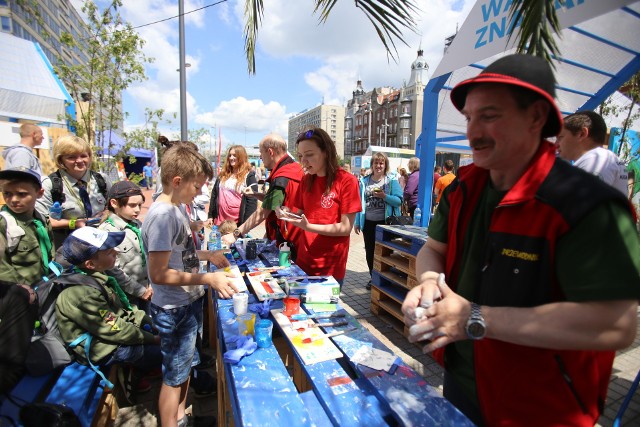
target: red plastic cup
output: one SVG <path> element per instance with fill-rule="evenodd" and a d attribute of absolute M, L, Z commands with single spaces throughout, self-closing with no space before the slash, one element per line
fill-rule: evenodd
<path fill-rule="evenodd" d="M 300 299 L 292 297 L 287 297 L 283 299 L 283 302 L 285 306 L 283 313 L 285 315 L 288 317 L 299 313 L 300 311 Z"/>

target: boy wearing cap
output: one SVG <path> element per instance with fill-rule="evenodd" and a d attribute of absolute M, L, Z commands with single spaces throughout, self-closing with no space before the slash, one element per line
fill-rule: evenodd
<path fill-rule="evenodd" d="M 35 210 L 36 202 L 43 195 L 44 191 L 41 186 L 40 177 L 35 171 L 22 167 L 0 171 L 0 184 L 6 204 L 0 212 L 0 234 L 5 236 L 7 243 L 3 258 L 0 262 L 0 280 L 14 283 L 30 285 L 49 273 L 49 262 L 53 260 L 55 252 L 51 227 L 48 219 Z"/>
<path fill-rule="evenodd" d="M 640 242 L 635 231 L 632 211 L 624 195 L 597 178 L 555 157 L 555 146 L 544 138 L 557 135 L 562 127 L 562 115 L 555 102 L 555 78 L 549 64 L 541 58 L 525 55 L 508 55 L 492 63 L 476 77 L 459 83 L 451 92 L 451 100 L 467 119 L 467 135 L 475 162 L 459 169 L 458 176 L 445 190 L 428 231 L 429 238 L 415 260 L 420 284 L 408 293 L 402 307 L 411 342 L 431 340 L 423 349 L 445 365 L 444 396 L 478 425 L 569 425 L 592 426 L 597 422 L 606 397 L 615 351 L 631 345 L 636 333 L 638 299 L 640 295 Z"/>
<path fill-rule="evenodd" d="M 151 302 L 151 308 L 154 324 L 159 331 L 163 356 L 163 381 L 158 404 L 162 425 L 186 424 L 185 409 L 191 367 L 199 364 L 199 356 L 196 350 L 196 340 L 202 321 L 204 285 L 208 285 L 211 291 L 217 291 L 221 298 L 229 298 L 237 289 L 229 282 L 224 273 L 199 274 L 200 260 L 207 260 L 220 267 L 229 265 L 222 252 L 197 251 L 184 205 L 191 203 L 206 181 L 212 177 L 213 171 L 208 161 L 188 144 L 176 144 L 165 152 L 162 159 L 161 180 L 163 191 L 149 209 L 142 228 L 142 235 L 147 258 L 149 278 L 154 290 Z"/>
<path fill-rule="evenodd" d="M 109 211 L 109 217 L 97 228 L 110 232 L 125 232 L 125 238 L 118 248 L 116 267 L 124 272 L 124 278 L 128 283 L 122 285 L 126 293 L 135 298 L 144 301 L 143 305 L 137 304 L 142 309 L 150 299 L 153 291 L 148 282 L 147 265 L 141 235 L 141 223 L 138 218 L 145 199 L 139 186 L 129 181 L 119 181 L 112 186 L 107 194 L 107 207 Z"/>
<path fill-rule="evenodd" d="M 84 227 L 74 231 L 63 243 L 61 254 L 65 261 L 71 265 L 71 274 L 83 276 L 79 280 L 83 285 L 68 287 L 61 292 L 56 300 L 55 311 L 60 334 L 65 343 L 72 348 L 76 360 L 85 365 L 104 365 L 114 363 L 129 363 L 141 371 L 148 371 L 157 368 L 161 362 L 161 355 L 159 346 L 160 338 L 152 333 L 152 321 L 146 313 L 131 305 L 116 280 L 104 272 L 115 266 L 117 252 L 116 247 L 121 244 L 125 237 L 125 232 L 108 232 L 91 227 Z M 91 341 L 81 339 L 84 333 L 91 334 Z M 89 345 L 90 360 L 86 356 L 86 345 Z M 132 390 L 125 390 L 128 399 Z M 70 345 L 79 339 L 81 340 L 76 346 Z"/>

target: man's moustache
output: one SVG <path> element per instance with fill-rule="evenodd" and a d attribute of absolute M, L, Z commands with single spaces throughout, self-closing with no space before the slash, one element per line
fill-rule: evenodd
<path fill-rule="evenodd" d="M 493 145 L 495 141 L 489 138 L 475 138 L 477 139 L 470 140 L 469 144 L 472 149 L 481 146 Z"/>

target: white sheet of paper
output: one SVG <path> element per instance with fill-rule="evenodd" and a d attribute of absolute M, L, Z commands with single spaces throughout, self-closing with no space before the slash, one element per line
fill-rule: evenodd
<path fill-rule="evenodd" d="M 360 364 L 376 370 L 381 370 L 388 371 L 391 367 L 396 359 L 396 355 L 388 352 L 370 347 L 364 346 L 358 349 L 355 354 L 351 357 L 351 361 L 357 364 Z"/>

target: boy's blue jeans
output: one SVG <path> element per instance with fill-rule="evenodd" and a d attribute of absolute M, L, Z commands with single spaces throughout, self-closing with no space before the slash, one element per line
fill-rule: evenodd
<path fill-rule="evenodd" d="M 203 316 L 203 309 L 201 298 L 188 305 L 169 309 L 164 309 L 151 303 L 151 310 L 154 326 L 158 329 L 161 340 L 161 348 L 163 359 L 163 382 L 170 386 L 178 386 L 186 382 L 189 376 L 191 367 L 200 364 L 200 359 L 196 347 L 196 340 L 199 328 L 201 328 Z"/>

